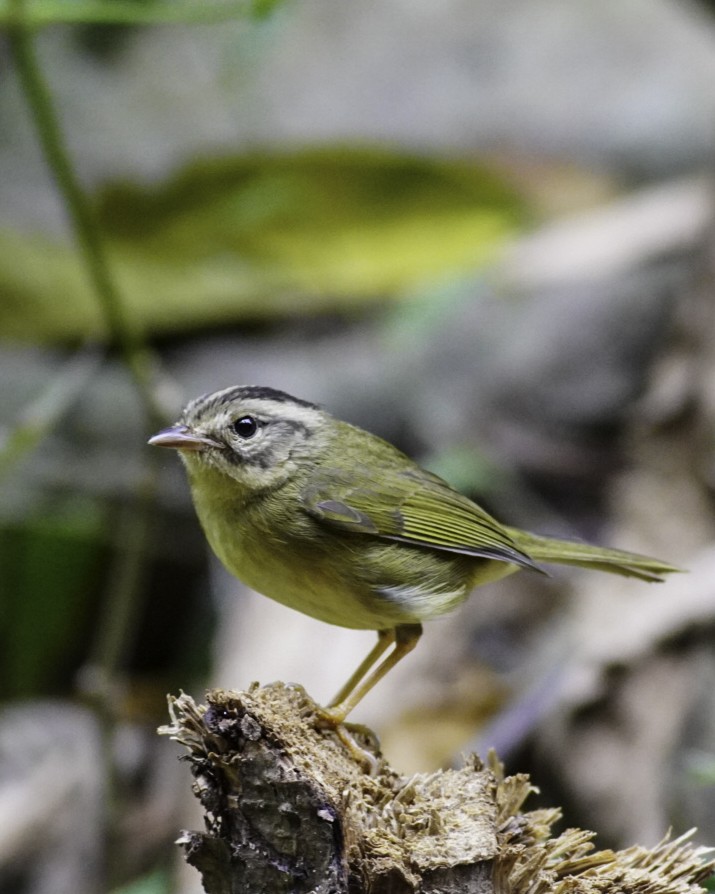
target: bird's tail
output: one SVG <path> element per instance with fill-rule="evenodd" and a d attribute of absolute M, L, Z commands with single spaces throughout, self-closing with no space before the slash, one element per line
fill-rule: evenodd
<path fill-rule="evenodd" d="M 572 565 L 602 571 L 651 582 L 662 581 L 665 575 L 683 570 L 668 563 L 651 557 L 619 550 L 594 546 L 578 542 L 567 541 L 536 535 L 516 529 L 508 529 L 518 548 L 538 562 Z"/>

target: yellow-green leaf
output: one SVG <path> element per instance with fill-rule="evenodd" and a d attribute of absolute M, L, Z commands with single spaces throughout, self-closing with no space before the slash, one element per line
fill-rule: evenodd
<path fill-rule="evenodd" d="M 473 270 L 488 261 L 524 218 L 522 203 L 496 175 L 475 164 L 404 156 L 387 152 L 336 149 L 225 158 L 193 164 L 159 186 L 146 187 L 127 183 L 107 186 L 97 199 L 97 213 L 108 244 L 109 256 L 131 321 L 149 335 L 296 313 L 351 310 L 378 299 L 398 296 L 424 282 Z M 74 247 L 48 237 L 0 229 L 0 332 L 6 337 L 43 341 L 105 336 L 103 320 Z"/>

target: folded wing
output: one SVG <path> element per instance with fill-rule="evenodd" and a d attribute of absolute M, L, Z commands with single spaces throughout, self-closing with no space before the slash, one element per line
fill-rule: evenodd
<path fill-rule="evenodd" d="M 347 473 L 336 471 L 321 471 L 303 491 L 301 498 L 304 510 L 325 525 L 360 534 L 409 543 L 413 545 L 510 563 L 534 570 L 541 570 L 532 557 L 518 545 L 509 531 L 480 507 L 453 489 L 438 477 L 418 468 L 404 470 L 357 468 Z"/>

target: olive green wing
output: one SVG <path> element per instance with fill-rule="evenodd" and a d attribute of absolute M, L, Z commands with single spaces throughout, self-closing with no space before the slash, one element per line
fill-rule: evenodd
<path fill-rule="evenodd" d="M 408 469 L 370 468 L 357 466 L 348 473 L 337 471 L 321 471 L 303 488 L 300 498 L 305 511 L 328 527 L 441 550 L 511 563 L 536 570 L 541 570 L 533 559 L 517 545 L 505 528 L 473 502 L 456 491 L 438 477 L 416 467 Z"/>

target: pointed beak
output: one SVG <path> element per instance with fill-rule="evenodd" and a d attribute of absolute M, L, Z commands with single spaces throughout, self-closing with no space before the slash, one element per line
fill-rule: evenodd
<path fill-rule="evenodd" d="M 199 451 L 209 447 L 222 449 L 224 445 L 208 437 L 196 434 L 188 426 L 177 424 L 157 433 L 148 440 L 149 444 L 153 446 L 167 447 L 182 450 Z"/>

